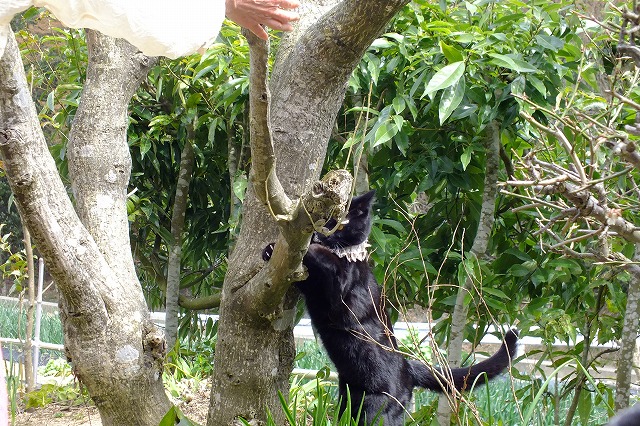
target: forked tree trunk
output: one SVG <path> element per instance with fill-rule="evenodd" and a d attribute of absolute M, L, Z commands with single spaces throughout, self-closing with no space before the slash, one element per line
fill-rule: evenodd
<path fill-rule="evenodd" d="M 264 265 L 260 254 L 265 245 L 276 240 L 277 232 L 275 224 L 265 206 L 256 199 L 254 184 L 249 186 L 243 208 L 243 220 L 238 241 L 230 259 L 223 290 L 208 426 L 231 426 L 239 415 L 256 424 L 265 420 L 267 408 L 271 411 L 277 424 L 286 424 L 276 392 L 288 395 L 289 378 L 295 353 L 292 334 L 297 296 L 294 291 L 287 291 L 293 280 L 281 282 L 266 274 L 259 274 Z M 306 193 L 318 178 L 324 161 L 328 139 L 344 95 L 348 77 L 369 45 L 407 0 L 344 0 L 324 16 L 302 16 L 303 28 L 288 37 L 281 46 L 286 46 L 278 55 L 270 83 L 272 93 L 270 119 L 277 162 L 277 173 L 288 197 L 297 198 Z M 326 5 L 334 2 L 316 0 L 305 2 L 305 10 L 319 15 Z M 289 227 L 289 236 L 302 246 L 301 241 L 309 242 L 309 233 Z M 306 247 L 300 253 L 289 249 L 289 255 L 301 259 Z M 281 217 L 281 226 L 286 228 L 291 221 Z M 259 160 L 252 151 L 252 164 Z"/>
<path fill-rule="evenodd" d="M 88 32 L 90 61 L 85 88 L 75 120 L 69 148 L 70 168 L 78 213 L 76 214 L 47 147 L 30 94 L 16 42 L 12 36 L 0 62 L 0 150 L 9 182 L 21 214 L 43 256 L 61 294 L 60 309 L 64 329 L 66 354 L 72 363 L 77 377 L 85 386 L 99 410 L 104 425 L 141 425 L 156 426 L 171 405 L 162 386 L 161 373 L 164 342 L 162 333 L 150 322 L 141 287 L 135 275 L 128 235 L 128 225 L 125 200 L 131 164 L 126 139 L 127 105 L 132 94 L 147 71 L 151 61 L 125 42 Z"/>

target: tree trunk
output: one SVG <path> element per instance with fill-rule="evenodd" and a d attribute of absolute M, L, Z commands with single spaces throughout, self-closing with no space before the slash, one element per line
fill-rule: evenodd
<path fill-rule="evenodd" d="M 280 269 L 276 251 L 269 264 L 279 265 L 263 269 L 261 250 L 276 239 L 277 230 L 273 219 L 263 204 L 256 199 L 255 184 L 250 184 L 245 198 L 241 230 L 236 247 L 231 256 L 223 289 L 208 426 L 230 426 L 239 415 L 250 421 L 265 421 L 267 408 L 273 414 L 276 424 L 286 424 L 276 392 L 288 395 L 289 377 L 295 352 L 292 333 L 296 310 L 297 293 L 289 289 L 295 275 L 284 274 L 285 279 L 273 279 Z M 271 127 L 277 162 L 276 175 L 280 177 L 284 191 L 292 197 L 299 197 L 307 192 L 318 178 L 325 157 L 328 138 L 344 96 L 348 77 L 366 49 L 391 18 L 408 1 L 404 0 L 369 1 L 345 0 L 325 15 L 314 16 L 316 23 L 312 25 L 311 16 L 303 16 L 300 31 L 287 36 L 278 55 L 269 86 L 273 97 L 267 119 Z M 288 266 L 300 261 L 309 243 L 310 231 L 289 226 L 287 240 L 279 239 L 277 245 L 286 246 Z M 305 3 L 306 11 L 318 12 L 326 5 L 326 1 L 317 0 Z M 260 159 L 256 155 L 252 133 L 252 176 Z M 297 218 L 279 217 L 281 229 Z M 257 182 L 264 192 L 264 182 Z"/>
<path fill-rule="evenodd" d="M 468 259 L 482 258 L 486 253 L 494 221 L 496 197 L 498 192 L 497 184 L 498 180 L 500 140 L 500 124 L 494 121 L 487 126 L 487 137 L 485 138 L 486 164 L 482 205 L 478 228 Z M 452 368 L 459 367 L 461 362 L 462 346 L 464 335 L 463 331 L 467 323 L 468 306 L 463 302 L 468 293 L 475 295 L 473 277 L 467 275 L 464 285 L 458 291 L 454 308 L 452 315 L 447 358 L 448 365 Z M 439 397 L 438 410 L 438 419 L 440 426 L 450 425 L 451 410 L 457 410 L 456 398 L 452 395 L 444 393 Z"/>
<path fill-rule="evenodd" d="M 169 248 L 167 267 L 166 306 L 165 335 L 168 349 L 173 349 L 178 338 L 179 304 L 181 269 L 182 238 L 189 195 L 189 187 L 192 179 L 195 160 L 193 144 L 194 138 L 191 124 L 188 129 L 187 136 L 181 155 L 180 167 L 173 205 L 171 223 L 171 230 L 172 242 Z"/>
<path fill-rule="evenodd" d="M 77 206 L 76 214 L 46 144 L 29 91 L 15 38 L 11 37 L 0 63 L 0 153 L 18 208 L 43 256 L 61 294 L 60 311 L 65 337 L 65 350 L 79 380 L 84 384 L 99 410 L 104 425 L 157 425 L 171 405 L 164 391 L 161 378 L 162 361 L 164 354 L 163 335 L 150 322 L 141 287 L 135 275 L 128 235 L 128 225 L 125 200 L 130 168 L 130 158 L 126 139 L 127 103 L 151 62 L 125 42 L 88 32 L 90 60 L 85 88 L 75 120 L 69 148 L 69 170 Z"/>
<path fill-rule="evenodd" d="M 35 307 L 35 270 L 33 257 L 33 253 L 30 234 L 26 226 L 23 226 L 24 243 L 27 263 L 28 283 L 28 296 L 27 319 L 24 348 L 25 364 L 25 371 L 26 391 L 29 392 L 35 390 L 36 379 L 35 375 L 33 349 L 33 335 Z"/>
<path fill-rule="evenodd" d="M 627 302 L 622 332 L 620 340 L 620 348 L 616 371 L 616 382 L 615 411 L 617 412 L 628 407 L 631 388 L 634 354 L 640 319 L 640 268 L 636 265 L 628 265 L 626 268 L 629 273 L 630 279 L 627 297 Z M 637 253 L 633 260 L 638 261 L 640 255 Z M 639 244 L 636 244 L 636 252 L 640 249 Z"/>

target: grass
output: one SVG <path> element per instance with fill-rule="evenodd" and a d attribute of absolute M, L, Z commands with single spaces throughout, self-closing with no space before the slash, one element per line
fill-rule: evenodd
<path fill-rule="evenodd" d="M 513 379 L 506 375 L 480 386 L 465 395 L 465 402 L 461 403 L 460 418 L 460 425 L 488 425 L 521 426 L 528 407 L 535 403 L 532 416 L 526 426 L 541 426 L 563 424 L 572 394 L 562 399 L 556 398 L 556 389 L 552 380 L 547 388 L 542 386 L 542 381 L 538 379 L 527 380 Z M 337 400 L 336 385 L 323 380 L 321 383 L 322 391 L 316 389 L 315 380 L 305 381 L 293 378 L 291 400 L 296 407 L 288 407 L 288 410 L 303 412 L 308 416 L 315 415 L 304 408 L 309 404 L 309 395 L 302 396 L 299 389 L 307 389 L 311 396 L 329 394 L 329 404 L 335 404 Z M 325 351 L 314 340 L 299 344 L 295 367 L 325 372 L 327 368 L 334 369 Z M 598 426 L 607 422 L 608 414 L 597 393 L 586 391 L 581 407 L 582 412 L 575 416 L 572 425 L 581 426 Z M 415 409 L 411 415 L 414 420 L 408 419 L 407 426 L 430 425 L 436 410 L 438 393 L 417 389 L 414 393 Z"/>
<path fill-rule="evenodd" d="M 522 425 L 522 417 L 529 409 L 533 413 L 527 426 L 543 426 L 563 423 L 570 401 L 570 396 L 557 399 L 553 380 L 548 387 L 541 386 L 543 380 L 531 378 L 527 380 L 511 380 L 505 376 L 466 394 L 465 402 L 460 411 L 460 425 L 502 425 L 517 426 Z M 338 422 L 329 420 L 336 417 L 337 385 L 324 378 L 329 370 L 335 371 L 323 348 L 316 341 L 307 341 L 299 346 L 294 367 L 320 371 L 320 381 L 292 378 L 292 383 L 288 406 L 282 408 L 288 410 L 287 416 L 296 415 L 309 419 L 313 417 L 315 425 L 331 424 L 336 425 L 349 425 L 348 419 Z M 576 415 L 572 424 L 582 426 L 596 426 L 607 422 L 608 415 L 596 392 L 586 391 L 579 407 L 580 415 Z M 26 321 L 26 312 L 20 312 L 15 304 L 0 303 L 0 336 L 12 338 L 23 338 Z M 414 421 L 409 420 L 407 425 L 419 425 L 430 424 L 435 411 L 437 394 L 428 391 L 416 390 L 415 397 Z M 56 312 L 44 311 L 41 324 L 41 341 L 61 344 L 63 339 L 60 321 Z M 14 398 L 10 398 L 14 404 L 18 385 L 17 379 L 9 377 L 9 389 Z M 287 401 L 283 397 L 283 404 Z"/>
<path fill-rule="evenodd" d="M 26 310 L 20 311 L 19 307 L 12 303 L 4 303 L 0 302 L 0 324 L 2 324 L 0 331 L 0 336 L 5 338 L 24 339 L 25 335 L 26 319 Z M 44 342 L 55 344 L 63 344 L 63 335 L 61 323 L 57 311 L 54 312 L 44 309 L 42 313 L 41 323 L 40 340 Z"/>

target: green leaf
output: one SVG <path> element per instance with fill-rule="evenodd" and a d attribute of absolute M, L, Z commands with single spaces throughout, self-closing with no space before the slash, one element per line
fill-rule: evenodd
<path fill-rule="evenodd" d="M 521 75 L 518 75 L 511 83 L 511 93 L 513 94 L 520 95 L 524 95 L 526 83 L 525 77 Z"/>
<path fill-rule="evenodd" d="M 465 63 L 461 61 L 459 62 L 453 63 L 444 67 L 434 75 L 426 86 L 423 96 L 427 95 L 431 97 L 439 90 L 452 86 L 458 82 L 463 75 L 465 70 Z"/>
<path fill-rule="evenodd" d="M 589 424 L 589 420 L 591 413 L 593 409 L 593 404 L 590 392 L 585 389 L 583 389 L 580 394 L 578 404 L 578 411 L 580 422 L 582 426 L 586 426 Z"/>
<path fill-rule="evenodd" d="M 458 80 L 455 84 L 445 89 L 444 90 L 440 101 L 439 110 L 439 116 L 440 124 L 442 125 L 452 113 L 460 104 L 464 96 L 466 88 L 465 80 L 464 77 Z"/>
<path fill-rule="evenodd" d="M 555 52 L 563 48 L 565 44 L 563 40 L 557 37 L 549 35 L 543 34 L 536 35 L 536 40 L 539 45 L 544 47 Z"/>
<path fill-rule="evenodd" d="M 55 97 L 55 89 L 48 94 L 46 104 L 48 109 L 53 112 L 54 111 Z"/>
<path fill-rule="evenodd" d="M 197 106 L 200 101 L 202 97 L 202 93 L 192 93 L 188 98 L 186 102 L 186 107 L 188 108 L 192 108 Z"/>
<path fill-rule="evenodd" d="M 401 114 L 404 110 L 406 108 L 406 104 L 404 98 L 400 96 L 396 96 L 393 100 L 392 104 L 395 112 L 397 113 L 395 114 Z"/>
<path fill-rule="evenodd" d="M 464 58 L 462 52 L 457 49 L 456 48 L 445 43 L 441 40 L 439 43 L 441 50 L 447 61 L 451 63 L 463 61 Z"/>
<path fill-rule="evenodd" d="M 385 235 L 380 229 L 376 227 L 372 227 L 371 231 L 371 235 L 376 243 L 381 249 L 384 253 L 386 247 L 387 239 Z"/>
<path fill-rule="evenodd" d="M 377 56 L 369 54 L 367 58 L 368 59 L 367 64 L 367 68 L 368 70 L 374 85 L 377 85 L 380 72 L 380 60 Z"/>
<path fill-rule="evenodd" d="M 482 287 L 482 292 L 495 297 L 503 299 L 509 299 L 509 296 L 508 296 L 502 291 L 498 289 L 487 287 Z"/>
<path fill-rule="evenodd" d="M 391 227 L 401 235 L 406 233 L 406 230 L 402 224 L 398 221 L 390 219 L 378 219 L 380 220 L 376 220 L 376 223 L 382 224 Z"/>
<path fill-rule="evenodd" d="M 496 53 L 491 53 L 489 54 L 493 59 L 489 62 L 500 67 L 507 68 L 517 72 L 523 73 L 530 72 L 536 72 L 539 70 L 527 62 L 518 58 L 514 58 L 513 56 L 509 55 L 504 55 Z"/>
<path fill-rule="evenodd" d="M 247 178 L 245 174 L 241 174 L 234 179 L 233 186 L 233 191 L 235 195 L 241 202 L 244 201 L 244 197 L 246 190 L 248 182 Z"/>
<path fill-rule="evenodd" d="M 40 8 L 36 7 L 30 7 L 28 10 L 23 13 L 22 18 L 23 20 L 28 21 L 35 18 L 36 16 L 40 14 Z"/>
<path fill-rule="evenodd" d="M 406 156 L 407 151 L 409 147 L 409 137 L 407 133 L 406 132 L 402 132 L 400 131 L 395 135 L 394 140 L 396 143 L 396 145 L 404 156 Z"/>
<path fill-rule="evenodd" d="M 198 426 L 198 424 L 192 421 L 183 414 L 176 406 L 172 406 L 169 410 L 161 420 L 158 426 Z"/>
<path fill-rule="evenodd" d="M 536 77 L 532 75 L 531 75 L 527 77 L 527 82 L 528 82 L 544 97 L 548 96 L 547 95 L 547 90 L 545 85 L 541 80 Z"/>
<path fill-rule="evenodd" d="M 372 147 L 375 147 L 384 143 L 388 141 L 392 138 L 398 133 L 398 129 L 394 123 L 389 122 L 385 122 L 379 126 L 375 133 L 374 140 Z"/>
<path fill-rule="evenodd" d="M 142 158 L 144 158 L 145 154 L 149 151 L 152 145 L 150 139 L 147 137 L 143 137 L 140 141 L 140 153 Z"/>
<path fill-rule="evenodd" d="M 208 73 L 216 68 L 218 64 L 216 63 L 212 63 L 199 70 L 193 78 L 193 82 L 197 81 L 199 78 Z"/>
<path fill-rule="evenodd" d="M 467 171 L 466 170 L 471 160 L 473 151 L 473 147 L 474 146 L 470 145 L 466 147 L 464 151 L 461 155 L 460 160 L 462 164 L 463 170 Z"/>
<path fill-rule="evenodd" d="M 386 38 L 382 37 L 380 37 L 373 41 L 373 42 L 370 47 L 370 48 L 375 49 L 386 49 L 391 47 L 395 44 Z"/>
<path fill-rule="evenodd" d="M 350 148 L 361 141 L 361 136 L 359 135 L 351 135 L 343 145 L 340 150 L 348 149 Z"/>
<path fill-rule="evenodd" d="M 394 123 L 399 131 L 401 130 L 404 124 L 404 119 L 402 116 L 398 115 L 394 115 L 392 118 Z"/>

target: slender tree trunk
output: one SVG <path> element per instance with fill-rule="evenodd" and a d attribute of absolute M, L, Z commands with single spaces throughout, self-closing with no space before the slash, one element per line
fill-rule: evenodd
<path fill-rule="evenodd" d="M 64 332 L 66 354 L 73 364 L 76 376 L 84 384 L 100 412 L 103 425 L 133 425 L 156 426 L 171 405 L 164 391 L 161 376 L 164 347 L 163 335 L 150 321 L 141 288 L 134 271 L 128 234 L 126 196 L 131 162 L 126 139 L 127 107 L 130 98 L 151 62 L 123 40 L 116 40 L 87 31 L 90 60 L 85 88 L 76 116 L 68 150 L 70 174 L 77 207 L 76 214 L 46 144 L 30 94 L 15 38 L 11 36 L 0 64 L 0 155 L 21 216 L 43 256 L 61 294 L 60 311 Z"/>
<path fill-rule="evenodd" d="M 369 181 L 368 160 L 368 156 L 363 147 L 362 155 L 354 157 L 355 183 L 355 194 L 363 194 L 369 190 Z"/>
<path fill-rule="evenodd" d="M 294 267 L 282 276 L 277 251 L 265 269 L 260 254 L 265 245 L 276 240 L 277 231 L 275 222 L 262 202 L 256 199 L 256 184 L 251 184 L 245 197 L 241 230 L 236 247 L 231 256 L 223 290 L 208 426 L 228 426 L 239 416 L 258 423 L 265 420 L 266 409 L 270 410 L 277 424 L 286 424 L 276 392 L 288 395 L 289 377 L 295 352 L 292 333 L 297 295 L 287 290 L 295 278 Z M 266 119 L 272 131 L 277 166 L 275 171 L 286 194 L 293 198 L 306 194 L 318 177 L 324 160 L 328 138 L 344 96 L 348 77 L 366 49 L 388 21 L 407 1 L 375 1 L 345 0 L 325 15 L 304 16 L 299 32 L 287 36 L 278 55 L 269 86 L 273 97 Z M 297 261 L 298 266 L 309 242 L 310 230 L 287 225 L 294 218 L 278 217 L 281 228 L 288 228 L 288 240 L 278 239 L 278 247 L 289 252 L 282 261 L 290 267 Z M 316 0 L 305 3 L 306 10 L 315 12 L 334 2 Z M 256 164 L 266 160 L 255 155 L 252 133 L 252 176 L 255 176 Z M 269 95 L 258 93 L 257 98 L 266 100 Z M 264 192 L 264 182 L 257 182 Z M 255 125 L 252 111 L 252 131 Z"/>
<path fill-rule="evenodd" d="M 494 121 L 487 126 L 487 134 L 485 139 L 485 148 L 486 154 L 483 198 L 478 229 L 468 258 L 483 258 L 487 249 L 494 221 L 496 197 L 498 192 L 497 184 L 498 180 L 500 140 L 500 124 Z M 472 276 L 467 276 L 463 286 L 458 291 L 452 316 L 447 357 L 448 364 L 452 368 L 459 367 L 461 362 L 462 346 L 464 336 L 463 332 L 467 322 L 468 306 L 463 302 L 468 293 L 475 294 Z M 444 393 L 439 397 L 438 410 L 438 419 L 441 426 L 449 425 L 451 421 L 451 409 L 458 410 L 455 395 Z"/>
<path fill-rule="evenodd" d="M 181 155 L 180 167 L 172 211 L 171 228 L 172 243 L 169 248 L 167 271 L 166 300 L 166 316 L 165 331 L 167 347 L 171 350 L 176 343 L 178 334 L 180 282 L 181 272 L 182 237 L 185 222 L 185 218 L 189 197 L 189 187 L 192 179 L 195 160 L 193 144 L 194 133 L 190 125 L 187 136 Z"/>
<path fill-rule="evenodd" d="M 227 138 L 228 158 L 227 163 L 229 175 L 230 189 L 230 208 L 229 221 L 230 225 L 229 236 L 229 246 L 228 253 L 231 254 L 235 246 L 238 232 L 241 213 L 241 209 L 242 203 L 236 194 L 236 182 L 240 175 L 239 171 L 242 170 L 244 135 L 242 137 L 239 144 L 234 134 L 232 120 L 227 120 Z M 248 102 L 244 113 L 248 116 Z M 242 119 L 248 123 L 246 118 Z"/>
<path fill-rule="evenodd" d="M 616 372 L 616 383 L 615 410 L 618 411 L 628 408 L 630 395 L 635 347 L 639 329 L 640 319 L 640 268 L 636 265 L 627 265 L 627 269 L 630 275 L 630 279 L 627 297 L 627 302 L 622 332 L 620 342 L 620 346 L 619 355 Z M 637 251 L 640 251 L 640 245 L 636 244 L 636 255 L 633 260 L 637 261 L 640 257 Z"/>
<path fill-rule="evenodd" d="M 33 339 L 35 304 L 35 270 L 33 257 L 33 253 L 30 234 L 26 226 L 23 226 L 23 232 L 27 264 L 28 280 L 28 296 L 27 319 L 24 348 L 25 364 L 25 369 L 26 389 L 28 393 L 35 389 L 35 385 L 36 379 L 34 374 Z"/>

